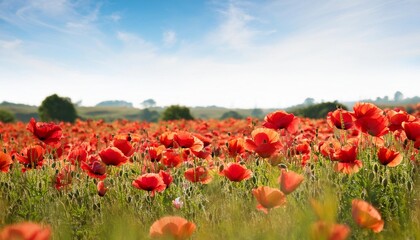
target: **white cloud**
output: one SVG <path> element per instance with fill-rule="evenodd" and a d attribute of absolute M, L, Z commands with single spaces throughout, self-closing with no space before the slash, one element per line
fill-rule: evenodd
<path fill-rule="evenodd" d="M 164 45 L 168 47 L 172 46 L 176 43 L 177 39 L 176 32 L 171 30 L 167 31 L 166 30 L 163 34 L 163 41 Z"/>
<path fill-rule="evenodd" d="M 115 12 L 108 16 L 108 18 L 114 22 L 118 22 L 122 18 L 120 14 Z"/>
<path fill-rule="evenodd" d="M 22 40 L 18 39 L 14 39 L 16 40 L 8 41 L 4 40 L 0 40 L 0 48 L 5 49 L 15 49 L 22 45 Z"/>

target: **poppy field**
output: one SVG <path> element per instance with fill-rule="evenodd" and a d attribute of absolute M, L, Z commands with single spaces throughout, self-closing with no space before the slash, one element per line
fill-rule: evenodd
<path fill-rule="evenodd" d="M 382 109 L 370 103 L 357 103 L 351 112 L 339 109 L 329 113 L 326 119 L 317 120 L 297 117 L 281 110 L 267 114 L 263 120 L 249 118 L 244 120 L 181 120 L 152 123 L 121 120 L 110 123 L 99 120 L 77 121 L 73 124 L 38 122 L 34 119 L 27 123 L 0 123 L 0 239 L 245 239 L 420 239 L 420 105 L 410 114 L 401 109 Z"/>

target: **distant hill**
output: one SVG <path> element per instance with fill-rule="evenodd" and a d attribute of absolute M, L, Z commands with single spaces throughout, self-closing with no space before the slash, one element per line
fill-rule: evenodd
<path fill-rule="evenodd" d="M 121 100 L 107 100 L 109 101 L 104 101 L 99 103 L 94 106 L 98 107 L 126 107 L 133 108 L 133 104 L 132 103 Z"/>

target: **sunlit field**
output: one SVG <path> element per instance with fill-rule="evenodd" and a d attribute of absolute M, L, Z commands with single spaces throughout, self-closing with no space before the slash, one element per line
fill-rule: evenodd
<path fill-rule="evenodd" d="M 77 121 L 73 124 L 35 121 L 0 124 L 0 239 L 87 239 L 365 239 L 420 239 L 420 106 L 416 105 L 414 113 L 409 114 L 401 109 L 381 109 L 371 103 L 357 103 L 351 112 L 339 109 L 329 113 L 327 119 L 317 120 L 300 118 L 283 111 L 270 112 L 263 120 L 249 118 L 244 120 L 182 120 L 153 123 L 127 121 L 123 120 L 110 123 L 98 120 Z"/>

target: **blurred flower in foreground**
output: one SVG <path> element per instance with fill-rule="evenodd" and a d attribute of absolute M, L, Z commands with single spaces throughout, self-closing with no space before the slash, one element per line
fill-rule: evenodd
<path fill-rule="evenodd" d="M 278 189 L 269 187 L 267 186 L 262 186 L 252 190 L 253 195 L 254 195 L 258 202 L 257 209 L 264 212 L 264 213 L 268 214 L 268 211 L 272 209 L 272 208 L 276 208 L 286 204 L 286 195 Z"/>
<path fill-rule="evenodd" d="M 382 231 L 384 225 L 384 221 L 382 219 L 380 214 L 372 205 L 367 202 L 363 200 L 358 199 L 354 199 L 353 201 L 352 199 L 352 216 L 355 222 L 360 226 L 364 228 L 368 228 L 372 230 L 377 233 Z"/>
<path fill-rule="evenodd" d="M 46 240 L 50 239 L 51 235 L 51 231 L 49 226 L 45 226 L 45 227 L 39 224 L 30 222 L 21 222 L 23 223 L 19 223 L 5 226 L 1 231 L 0 234 L 0 239 L 3 240 L 7 240 L 11 239 L 16 240 Z"/>
<path fill-rule="evenodd" d="M 181 240 L 189 238 L 192 235 L 196 228 L 195 224 L 181 217 L 175 216 L 167 216 L 161 218 L 153 223 L 150 229 L 150 237 L 153 238 L 172 239 Z"/>

